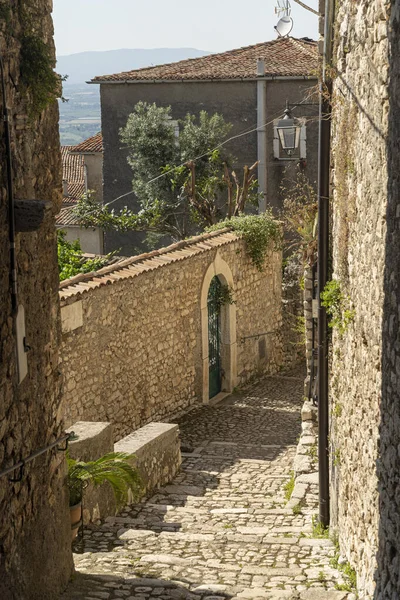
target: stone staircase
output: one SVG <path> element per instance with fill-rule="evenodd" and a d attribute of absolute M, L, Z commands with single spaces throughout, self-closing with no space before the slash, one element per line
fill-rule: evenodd
<path fill-rule="evenodd" d="M 293 414 L 293 427 L 281 431 L 281 444 L 277 443 L 276 431 L 264 431 L 263 444 L 254 443 L 248 431 L 233 441 L 231 435 L 217 439 L 215 434 L 197 442 L 192 451 L 184 454 L 181 472 L 173 481 L 133 508 L 105 520 L 100 526 L 85 530 L 84 539 L 76 544 L 75 562 L 77 577 L 63 596 L 63 600 L 116 600 L 123 597 L 128 600 L 173 599 L 200 600 L 246 599 L 341 600 L 356 598 L 352 593 L 335 589 L 345 584 L 341 573 L 329 565 L 335 551 L 330 539 L 313 539 L 312 519 L 317 507 L 316 484 L 312 481 L 308 483 L 301 507 L 288 508 L 285 493 L 296 451 L 295 421 L 300 426 L 301 395 L 282 398 L 281 389 L 278 398 L 270 393 L 267 411 L 283 412 L 287 423 L 288 412 Z M 230 398 L 217 412 L 225 416 L 224 428 L 231 421 L 233 433 L 247 428 L 245 407 L 241 419 L 232 418 L 231 403 L 246 404 L 246 394 Z M 199 417 L 194 414 L 182 420 L 181 427 L 184 441 L 190 439 Z M 215 431 L 215 409 L 204 412 L 201 426 L 202 434 L 207 434 L 207 418 L 211 432 Z M 264 383 L 262 400 L 268 391 L 268 378 Z M 254 395 L 259 387 L 252 390 L 252 408 L 254 404 Z"/>

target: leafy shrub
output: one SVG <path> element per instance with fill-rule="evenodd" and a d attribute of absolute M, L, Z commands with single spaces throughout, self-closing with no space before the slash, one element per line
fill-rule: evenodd
<path fill-rule="evenodd" d="M 71 242 L 66 240 L 66 232 L 62 230 L 58 230 L 57 235 L 58 263 L 60 281 L 68 279 L 80 273 L 88 273 L 97 270 L 106 265 L 111 255 L 107 255 L 106 257 L 90 259 L 85 260 L 82 256 L 83 254 L 79 240 Z"/>

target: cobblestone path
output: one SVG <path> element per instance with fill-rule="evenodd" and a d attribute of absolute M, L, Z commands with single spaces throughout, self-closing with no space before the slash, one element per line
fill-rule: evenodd
<path fill-rule="evenodd" d="M 161 489 L 149 499 L 94 528 L 85 530 L 83 546 L 74 554 L 77 576 L 61 599 L 66 600 L 150 600 L 204 600 L 286 598 L 304 600 L 341 600 L 352 597 L 345 592 L 335 590 L 335 583 L 343 583 L 340 573 L 329 565 L 335 549 L 328 539 L 312 539 L 312 517 L 317 511 L 317 487 L 311 476 L 305 505 L 300 511 L 286 508 L 284 485 L 289 481 L 299 433 L 301 429 L 302 379 L 298 372 L 285 377 L 269 377 L 215 406 L 196 408 L 180 420 L 183 454 L 182 471 L 171 484 Z"/>

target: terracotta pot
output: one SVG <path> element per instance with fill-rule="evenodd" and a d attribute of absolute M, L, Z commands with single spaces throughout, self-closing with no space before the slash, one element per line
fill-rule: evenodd
<path fill-rule="evenodd" d="M 70 506 L 71 529 L 72 541 L 76 538 L 79 528 L 82 523 L 82 502 L 80 502 L 74 506 Z"/>

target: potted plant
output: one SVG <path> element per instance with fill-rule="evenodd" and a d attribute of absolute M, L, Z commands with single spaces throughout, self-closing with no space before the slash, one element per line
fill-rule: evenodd
<path fill-rule="evenodd" d="M 106 482 L 111 485 L 115 497 L 117 508 L 121 507 L 128 499 L 128 493 L 131 492 L 134 498 L 138 496 L 141 488 L 140 477 L 136 469 L 130 464 L 134 456 L 126 453 L 109 453 L 94 461 L 85 462 L 76 460 L 67 455 L 69 500 L 71 519 L 72 541 L 76 536 L 80 525 L 82 521 L 82 499 L 84 490 L 90 483 L 96 487 Z"/>

